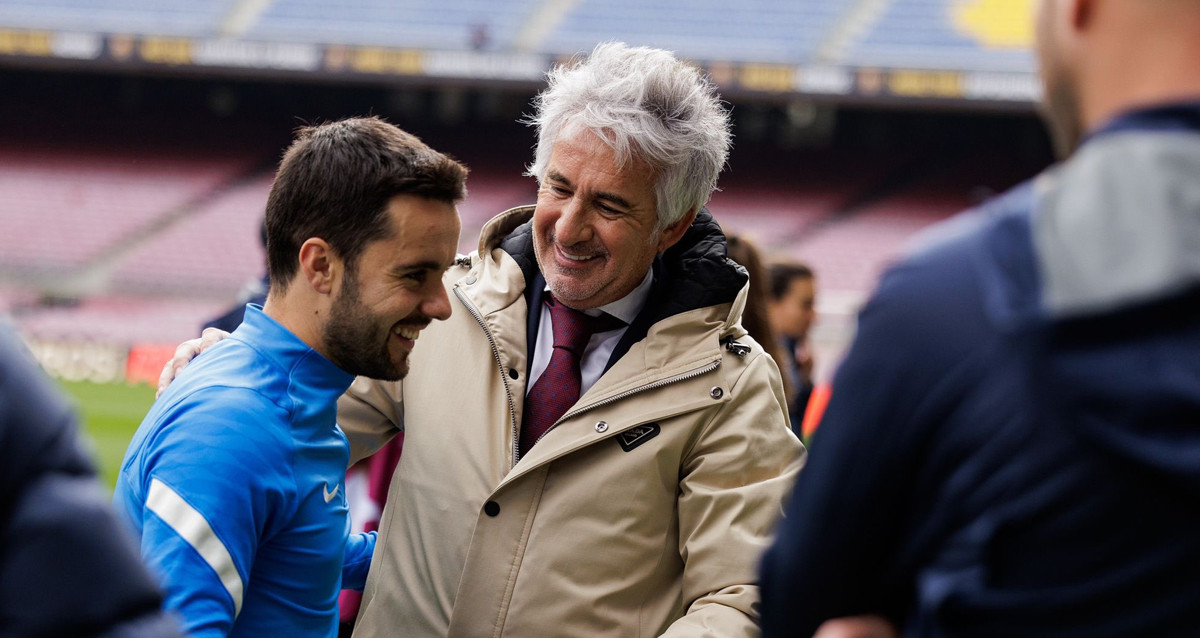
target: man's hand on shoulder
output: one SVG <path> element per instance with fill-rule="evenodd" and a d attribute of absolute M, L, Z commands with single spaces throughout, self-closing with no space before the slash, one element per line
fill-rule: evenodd
<path fill-rule="evenodd" d="M 203 330 L 201 337 L 183 342 L 177 348 L 172 358 L 165 364 L 160 376 L 157 387 L 156 398 L 160 395 L 190 361 L 201 353 L 230 335 L 230 333 L 219 329 L 210 327 Z"/>

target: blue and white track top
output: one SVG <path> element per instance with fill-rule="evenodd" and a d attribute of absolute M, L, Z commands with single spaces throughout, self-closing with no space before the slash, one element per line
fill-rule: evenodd
<path fill-rule="evenodd" d="M 375 533 L 348 537 L 349 521 L 343 482 L 349 454 L 348 441 L 335 423 L 336 401 L 354 379 L 262 312 L 259 306 L 249 305 L 242 325 L 228 338 L 192 362 L 155 403 L 130 444 L 116 487 L 115 505 L 139 536 L 143 560 L 162 577 L 167 593 L 166 606 L 179 614 L 190 636 L 337 636 L 337 595 L 342 587 L 362 589 L 375 543 Z"/>

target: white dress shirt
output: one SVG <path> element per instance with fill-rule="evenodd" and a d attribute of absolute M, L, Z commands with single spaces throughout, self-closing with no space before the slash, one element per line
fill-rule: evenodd
<path fill-rule="evenodd" d="M 650 292 L 652 280 L 652 270 L 648 270 L 645 277 L 638 287 L 622 298 L 598 308 L 584 311 L 587 315 L 596 316 L 603 312 L 620 319 L 625 325 L 616 329 L 593 334 L 584 351 L 581 363 L 581 397 L 596 382 L 603 373 L 610 357 L 626 330 L 642 309 Z M 542 303 L 537 339 L 532 355 L 531 375 L 526 388 L 527 394 L 548 366 L 553 350 L 553 330 L 551 314 Z"/>

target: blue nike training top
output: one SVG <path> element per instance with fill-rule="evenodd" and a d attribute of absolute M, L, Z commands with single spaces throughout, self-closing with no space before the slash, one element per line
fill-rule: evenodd
<path fill-rule="evenodd" d="M 190 636 L 337 636 L 337 596 L 342 587 L 362 589 L 375 543 L 375 533 L 351 535 L 343 481 L 349 457 L 349 444 L 335 421 L 336 400 L 349 386 L 353 378 L 263 313 L 259 306 L 249 305 L 242 325 L 228 338 L 192 362 L 155 403 L 130 444 L 118 479 L 114 504 L 139 536 L 143 560 L 162 577 L 167 594 L 166 606 L 177 612 Z"/>

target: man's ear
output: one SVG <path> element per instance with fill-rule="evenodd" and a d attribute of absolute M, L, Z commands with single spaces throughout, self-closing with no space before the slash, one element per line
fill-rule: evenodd
<path fill-rule="evenodd" d="M 325 240 L 314 237 L 306 239 L 300 248 L 299 255 L 300 273 L 303 278 L 313 290 L 321 294 L 331 294 L 334 289 L 335 279 L 340 276 L 341 261 Z"/>
<path fill-rule="evenodd" d="M 697 217 L 698 207 L 693 207 L 683 216 L 662 230 L 659 236 L 657 248 L 657 252 L 661 253 L 671 247 L 681 239 Z"/>

